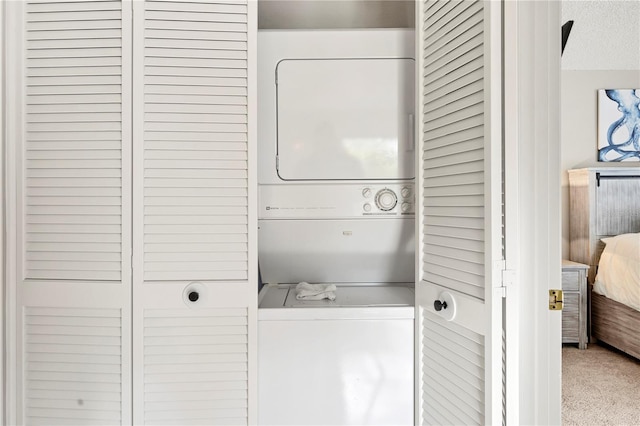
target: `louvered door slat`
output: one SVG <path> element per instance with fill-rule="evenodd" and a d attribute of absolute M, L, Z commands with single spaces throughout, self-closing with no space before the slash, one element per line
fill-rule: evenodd
<path fill-rule="evenodd" d="M 425 345 L 423 353 L 428 358 L 427 362 L 440 367 L 429 369 L 429 375 L 440 374 L 433 372 L 440 371 L 447 376 L 456 376 L 455 385 L 459 388 L 459 392 L 453 392 L 444 388 L 431 387 L 431 390 L 424 390 L 429 393 L 428 398 L 438 402 L 449 410 L 453 410 L 460 420 L 461 424 L 484 424 L 484 337 L 450 323 L 446 324 L 432 322 L 423 330 L 425 342 L 438 341 L 444 343 L 437 345 Z M 426 377 L 425 380 L 434 380 L 434 377 Z"/>
<path fill-rule="evenodd" d="M 202 87 L 215 86 L 230 87 L 237 86 L 246 88 L 247 81 L 243 78 L 234 78 L 226 76 L 220 77 L 209 77 L 205 75 L 198 75 L 198 81 L 194 81 L 193 76 L 183 76 L 179 75 L 175 76 L 162 76 L 149 76 L 148 79 L 149 84 L 158 85 L 168 85 L 189 86 L 193 86 L 197 84 Z"/>
<path fill-rule="evenodd" d="M 148 208 L 145 213 L 145 241 L 144 278 L 149 281 L 177 279 L 239 280 L 247 278 L 247 255 L 241 251 L 222 253 L 212 244 L 218 241 L 244 240 L 247 234 L 246 181 L 247 161 L 246 151 L 247 131 L 246 28 L 235 24 L 247 22 L 247 5 L 225 5 L 196 2 L 185 5 L 171 2 L 149 2 L 145 6 L 145 204 Z M 215 212 L 234 207 L 239 216 L 220 214 L 202 215 L 202 211 Z"/>
<path fill-rule="evenodd" d="M 242 33 L 247 34 L 247 24 L 243 22 L 203 22 L 171 20 L 167 21 L 147 19 L 147 29 L 164 30 L 193 31 L 209 33 L 211 37 L 213 32 L 236 33 Z M 177 36 L 177 33 L 171 33 L 168 37 Z M 151 36 L 157 36 L 157 33 L 151 33 Z M 207 36 L 207 34 L 203 34 L 203 38 Z"/>
<path fill-rule="evenodd" d="M 432 380 L 437 381 L 448 380 L 454 387 L 450 390 L 447 389 L 443 391 L 443 396 L 449 400 L 457 398 L 464 402 L 468 406 L 478 413 L 482 413 L 483 409 L 483 401 L 476 399 L 474 395 L 467 394 L 468 384 L 461 379 L 454 375 L 447 374 L 444 370 L 432 369 L 427 372 L 427 380 Z M 476 391 L 482 388 L 483 383 L 479 383 L 479 387 Z"/>
<path fill-rule="evenodd" d="M 430 6 L 429 13 L 424 15 L 424 19 L 425 27 L 429 26 L 433 27 L 435 23 L 439 23 L 439 25 L 443 25 L 447 20 L 451 19 L 450 16 L 456 16 L 451 13 L 452 9 L 463 6 L 465 5 L 458 4 L 463 2 L 433 2 Z"/>
<path fill-rule="evenodd" d="M 71 0 L 65 1 L 36 0 L 34 1 L 29 1 L 27 8 L 27 12 L 32 13 L 73 11 L 93 11 L 98 10 L 102 11 L 109 10 L 120 10 L 120 5 L 116 2 L 106 0 L 102 1 Z M 70 19 L 65 17 L 63 14 L 63 19 Z"/>
<path fill-rule="evenodd" d="M 27 43 L 27 48 L 31 50 L 47 50 L 49 53 L 68 52 L 68 49 L 80 49 L 103 48 L 119 48 L 121 44 L 118 37 L 79 38 L 87 36 L 78 34 L 78 38 L 73 38 L 69 36 L 65 39 L 52 39 L 32 40 Z M 81 52 L 87 52 L 87 50 L 81 50 Z M 59 37 L 57 34 L 53 37 Z"/>
<path fill-rule="evenodd" d="M 154 2 L 154 10 L 159 11 L 163 10 L 170 11 L 180 10 L 184 12 L 224 13 L 238 13 L 247 15 L 247 5 L 239 2 L 223 2 L 219 1 L 205 2 L 182 2 L 162 1 Z"/>
<path fill-rule="evenodd" d="M 236 13 L 222 13 L 213 11 L 203 12 L 188 12 L 182 11 L 180 6 L 175 10 L 156 10 L 158 4 L 163 5 L 163 2 L 151 4 L 147 9 L 146 18 L 148 20 L 173 21 L 196 22 L 213 23 L 211 22 L 230 23 L 246 23 L 246 6 L 243 8 L 239 6 Z"/>
<path fill-rule="evenodd" d="M 425 50 L 427 54 L 431 55 L 433 54 L 439 56 L 443 54 L 442 50 L 447 48 L 448 44 L 464 34 L 468 35 L 456 43 L 460 43 L 469 38 L 470 35 L 472 37 L 482 31 L 482 14 L 480 12 L 472 17 L 468 22 L 465 22 L 466 25 L 460 25 L 449 27 L 445 33 L 443 33 L 441 37 L 433 41 Z"/>
<path fill-rule="evenodd" d="M 121 315 L 118 310 L 97 309 L 90 312 L 81 309 L 69 308 L 25 308 L 25 375 L 26 380 L 25 395 L 27 423 L 71 424 L 75 421 L 88 423 L 95 422 L 121 423 L 121 413 Z"/>
<path fill-rule="evenodd" d="M 28 245 L 26 255 L 26 278 L 119 280 L 121 276 L 120 240 L 122 213 L 116 209 L 121 206 L 122 131 L 121 6 L 118 1 L 100 2 L 86 1 L 71 5 L 63 2 L 27 4 L 26 61 L 26 124 L 27 139 L 25 145 L 26 175 L 39 177 L 26 179 L 27 219 L 25 225 L 27 240 L 42 243 L 38 246 Z M 117 208 L 86 218 L 77 218 L 86 209 L 94 209 L 98 206 Z M 88 243 L 93 251 L 105 253 L 103 258 L 83 255 Z M 94 23 L 112 28 L 104 32 L 89 30 Z M 57 253 L 56 242 L 65 242 L 64 255 Z M 62 27 L 74 23 L 76 31 L 61 31 Z M 113 179 L 101 179 L 108 171 Z M 64 180 L 58 170 L 66 170 Z M 73 169 L 84 170 L 74 176 Z M 101 67 L 106 59 L 109 67 Z"/>
<path fill-rule="evenodd" d="M 450 4 L 446 4 L 439 11 L 442 15 L 428 13 L 428 16 L 425 21 L 424 33 L 425 37 L 435 41 L 453 29 L 461 25 L 469 27 L 476 23 L 468 20 L 473 16 L 477 14 L 482 15 L 483 8 L 481 3 L 477 1 L 459 1 L 457 2 L 444 2 Z M 429 52 L 431 43 L 425 43 L 425 52 Z"/>
<path fill-rule="evenodd" d="M 29 38 L 32 43 L 42 42 L 45 43 L 54 43 L 61 40 L 81 40 L 104 39 L 116 39 L 120 38 L 120 33 L 118 29 L 89 29 L 81 31 L 71 30 L 60 30 L 53 34 L 48 31 L 40 31 L 34 30 L 29 32 Z"/>
<path fill-rule="evenodd" d="M 482 93 L 483 86 L 476 83 L 463 87 L 452 93 L 448 93 L 445 95 L 436 97 L 431 95 L 429 104 L 424 106 L 424 115 L 426 116 L 433 112 L 438 112 L 441 108 L 445 108 L 452 103 L 468 98 L 468 97 L 473 99 L 478 93 Z"/>
<path fill-rule="evenodd" d="M 44 13 L 39 13 L 35 12 L 29 14 L 28 22 L 56 22 L 56 23 L 68 21 L 88 21 L 119 20 L 121 17 L 120 11 L 116 4 L 113 9 L 108 11 L 89 11 L 77 10 L 51 11 Z"/>
<path fill-rule="evenodd" d="M 96 29 L 119 29 L 121 26 L 121 22 L 119 19 L 89 20 L 88 21 L 76 20 L 48 21 L 50 20 L 32 21 L 28 22 L 26 27 L 28 31 L 55 31 L 78 30 L 82 31 Z"/>
<path fill-rule="evenodd" d="M 193 41 L 198 40 L 213 40 L 217 42 L 226 41 L 246 41 L 247 39 L 246 32 L 218 31 L 211 31 L 205 32 L 201 31 L 181 30 L 175 30 L 169 35 L 179 40 L 189 40 Z M 147 35 L 149 39 L 158 38 L 165 38 L 168 36 L 163 31 L 156 29 L 147 29 Z M 179 45 L 180 47 L 184 45 Z"/>
<path fill-rule="evenodd" d="M 447 99 L 447 103 L 443 103 L 439 108 L 426 111 L 424 115 L 424 121 L 428 122 L 432 120 L 437 119 L 473 106 L 483 101 L 483 96 L 481 91 L 464 96 L 458 99 Z"/>
<path fill-rule="evenodd" d="M 248 367 L 247 334 L 247 309 L 233 309 L 231 310 L 188 312 L 183 311 L 151 310 L 146 311 L 144 322 L 145 336 L 144 349 L 145 415 L 145 423 L 152 424 L 170 419 L 177 424 L 187 424 L 194 419 L 207 420 L 210 424 L 247 422 L 247 375 Z M 187 390 L 196 397 L 188 399 L 182 390 Z M 175 339 L 181 339 L 178 346 Z M 228 350 L 220 352 L 223 347 Z"/>

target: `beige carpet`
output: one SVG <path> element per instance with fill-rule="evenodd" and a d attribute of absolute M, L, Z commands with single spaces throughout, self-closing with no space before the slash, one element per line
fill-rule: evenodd
<path fill-rule="evenodd" d="M 564 425 L 640 425 L 640 361 L 603 346 L 595 344 L 589 344 L 587 350 L 579 350 L 574 346 L 563 346 L 563 410 L 562 417 Z"/>

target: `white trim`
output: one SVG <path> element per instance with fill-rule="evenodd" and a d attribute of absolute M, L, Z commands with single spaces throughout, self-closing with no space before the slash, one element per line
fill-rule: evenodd
<path fill-rule="evenodd" d="M 504 7 L 504 42 L 503 47 L 504 59 L 504 138 L 505 220 L 505 269 L 515 271 L 519 270 L 520 260 L 518 247 L 511 248 L 520 238 L 520 233 L 518 227 L 519 208 L 520 204 L 517 184 L 519 177 L 519 168 L 506 166 L 518 163 L 518 121 L 513 117 L 518 106 L 518 86 L 516 77 L 518 69 L 517 61 L 508 59 L 517 57 L 519 36 L 517 32 L 517 24 L 518 2 L 505 2 Z M 520 298 L 519 293 L 520 284 L 518 274 L 514 274 L 514 281 L 506 290 L 505 318 L 506 328 L 506 424 L 519 424 L 519 381 L 520 325 L 519 307 L 517 302 Z"/>
<path fill-rule="evenodd" d="M 502 2 L 485 2 L 485 89 L 488 105 L 485 109 L 486 118 L 485 125 L 485 256 L 485 304 L 488 308 L 485 342 L 486 371 L 485 376 L 485 420 L 487 424 L 501 424 L 503 409 L 502 391 L 503 383 L 502 335 L 503 331 L 501 285 L 501 271 L 493 266 L 502 260 L 502 179 L 503 159 L 502 140 L 503 136 L 502 125 L 503 105 L 502 90 L 503 74 L 502 37 L 503 27 Z"/>
<path fill-rule="evenodd" d="M 545 65 L 547 80 L 547 99 L 548 107 L 546 111 L 548 123 L 547 134 L 548 147 L 547 162 L 549 168 L 548 197 L 554 203 L 549 203 L 547 211 L 550 219 L 548 234 L 549 244 L 547 279 L 540 280 L 544 312 L 548 318 L 547 329 L 540 330 L 539 338 L 547 340 L 548 367 L 540 371 L 548 371 L 545 380 L 546 387 L 538 391 L 549 399 L 542 404 L 547 410 L 547 424 L 561 424 L 562 375 L 561 313 L 548 311 L 548 289 L 561 288 L 562 242 L 561 159 L 561 102 L 560 98 L 561 64 L 561 32 L 557 30 L 561 25 L 561 5 L 558 1 L 550 2 L 542 17 L 546 22 L 547 43 L 545 52 L 547 59 Z"/>
<path fill-rule="evenodd" d="M 122 9 L 121 24 L 122 28 L 121 41 L 122 45 L 121 86 L 122 95 L 121 106 L 121 155 L 122 159 L 121 168 L 121 183 L 122 187 L 121 204 L 121 242 L 122 269 L 121 276 L 121 283 L 123 290 L 122 303 L 123 301 L 121 330 L 122 336 L 121 381 L 121 414 L 122 424 L 128 424 L 132 421 L 133 401 L 133 371 L 135 371 L 132 357 L 133 345 L 133 331 L 132 327 L 133 307 L 132 244 L 132 166 L 133 126 L 132 107 L 132 63 L 133 59 L 132 50 L 133 25 L 131 0 L 123 0 L 121 4 Z"/>
<path fill-rule="evenodd" d="M 547 289 L 560 287 L 560 266 L 561 262 L 559 133 L 560 113 L 559 87 L 560 75 L 560 4 L 556 1 L 523 1 L 519 2 L 505 2 L 505 21 L 507 38 L 505 45 L 505 124 L 507 247 L 507 269 L 516 270 L 515 285 L 507 290 L 507 412 L 508 424 L 559 424 L 561 400 L 561 313 L 549 311 Z"/>
<path fill-rule="evenodd" d="M 257 233 L 258 225 L 257 219 L 258 197 L 257 172 L 258 168 L 257 141 L 257 56 L 258 8 L 257 1 L 247 0 L 247 59 L 248 109 L 247 113 L 248 139 L 247 149 L 248 185 L 248 276 L 247 313 L 248 329 L 248 424 L 253 425 L 258 423 L 258 328 L 258 249 Z"/>
<path fill-rule="evenodd" d="M 21 22 L 21 14 L 23 10 L 23 2 L 3 2 L 5 9 L 6 26 L 5 31 L 5 51 L 6 57 L 5 80 L 6 84 L 5 101 L 5 135 L 7 143 L 5 147 L 5 189 L 4 200 L 6 208 L 5 212 L 6 282 L 6 313 L 7 323 L 5 328 L 7 349 L 5 353 L 7 369 L 6 380 L 5 419 L 7 424 L 17 424 L 20 417 L 21 408 L 17 406 L 20 399 L 16 394 L 18 380 L 16 367 L 18 359 L 17 324 L 17 290 L 18 274 L 17 247 L 17 193 L 16 182 L 17 166 L 15 161 L 7 161 L 15 158 L 18 150 L 18 141 L 22 140 L 21 102 L 21 86 L 23 57 L 21 52 L 23 40 Z"/>
<path fill-rule="evenodd" d="M 5 220 L 5 214 L 6 206 L 4 198 L 5 190 L 5 178 L 4 173 L 6 137 L 5 130 L 5 105 L 4 88 L 6 83 L 4 70 L 6 65 L 5 56 L 5 48 L 4 43 L 6 36 L 4 29 L 5 6 L 6 2 L 0 3 L 0 40 L 3 40 L 0 44 L 0 150 L 0 192 L 2 195 L 2 200 L 0 212 L 2 227 L 2 232 L 0 235 L 0 337 L 1 341 L 0 348 L 0 378 L 2 382 L 2 386 L 0 386 L 0 421 L 4 424 L 8 424 L 5 409 L 5 396 L 9 394 L 9 389 L 5 389 L 7 385 L 6 374 L 8 367 L 5 363 L 4 353 L 8 347 L 5 338 L 5 328 L 7 324 L 5 320 L 5 293 L 7 288 L 5 277 L 5 236 L 7 228 Z"/>
<path fill-rule="evenodd" d="M 23 317 L 24 285 L 25 272 L 24 251 L 24 225 L 25 221 L 24 206 L 25 201 L 24 156 L 26 140 L 25 97 L 26 79 L 25 75 L 26 59 L 26 2 L 19 2 L 11 24 L 16 26 L 9 32 L 16 37 L 14 42 L 8 42 L 16 49 L 10 57 L 16 62 L 13 68 L 15 75 L 8 77 L 15 97 L 11 99 L 11 108 L 14 114 L 13 118 L 8 120 L 8 124 L 15 127 L 10 137 L 12 155 L 7 157 L 13 181 L 8 182 L 11 186 L 12 199 L 8 204 L 14 216 L 10 219 L 12 239 L 11 248 L 13 260 L 11 265 L 14 269 L 10 285 L 14 287 L 13 294 L 14 310 L 10 319 L 14 322 L 13 331 L 14 357 L 11 365 L 15 375 L 13 391 L 15 400 L 14 421 L 18 424 L 24 424 L 26 411 L 24 404 L 25 400 L 24 359 L 23 329 L 24 323 Z"/>
<path fill-rule="evenodd" d="M 424 189 L 423 185 L 424 173 L 422 162 L 424 147 L 424 122 L 423 118 L 424 112 L 423 80 L 424 60 L 424 33 L 423 28 L 424 0 L 418 0 L 415 6 L 415 63 L 416 68 L 415 77 L 416 81 L 415 112 L 415 124 L 416 128 L 414 132 L 416 157 L 415 162 L 415 203 L 416 207 L 415 216 L 415 286 L 416 290 L 423 277 L 423 250 L 424 236 L 422 222 L 424 211 L 423 201 L 424 195 Z M 414 424 L 418 425 L 425 424 L 422 416 L 421 389 L 421 379 L 423 372 L 421 358 L 421 350 L 423 343 L 422 328 L 422 310 L 419 303 L 415 303 L 415 310 L 414 331 L 415 335 L 414 350 Z"/>
<path fill-rule="evenodd" d="M 144 424 L 144 356 L 143 352 L 144 324 L 144 290 L 143 286 L 144 282 L 144 52 L 144 28 L 145 2 L 139 1 L 132 1 L 133 16 L 132 49 L 132 136 L 133 143 L 132 152 L 132 266 L 132 335 L 133 339 L 132 348 L 132 365 L 138 367 L 133 369 L 132 380 L 132 424 Z"/>

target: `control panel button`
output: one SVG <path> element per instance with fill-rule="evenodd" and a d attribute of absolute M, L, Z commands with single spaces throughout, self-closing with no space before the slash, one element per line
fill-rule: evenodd
<path fill-rule="evenodd" d="M 401 189 L 401 194 L 404 199 L 408 198 L 411 196 L 411 192 L 412 192 L 410 187 L 406 187 L 406 186 Z"/>
<path fill-rule="evenodd" d="M 363 210 L 366 212 L 370 212 L 371 210 L 371 205 L 369 203 L 365 203 L 363 206 Z"/>
<path fill-rule="evenodd" d="M 393 209 L 397 204 L 397 198 L 396 194 L 391 190 L 387 188 L 378 191 L 375 197 L 375 201 L 378 208 L 383 211 L 389 211 Z"/>
<path fill-rule="evenodd" d="M 369 198 L 372 194 L 372 192 L 370 188 L 365 188 L 362 190 L 362 194 L 365 198 Z"/>
<path fill-rule="evenodd" d="M 403 202 L 401 205 L 401 211 L 407 213 L 405 212 L 409 212 L 411 209 L 411 204 L 407 202 Z"/>

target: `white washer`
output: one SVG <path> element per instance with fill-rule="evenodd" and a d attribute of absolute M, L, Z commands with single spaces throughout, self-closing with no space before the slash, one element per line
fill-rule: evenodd
<path fill-rule="evenodd" d="M 338 286 L 336 301 L 297 301 L 293 286 L 276 285 L 262 288 L 259 315 L 259 347 L 258 372 L 259 405 L 258 424 L 265 425 L 413 425 L 414 373 L 413 351 L 414 327 L 413 289 L 406 286 Z"/>

